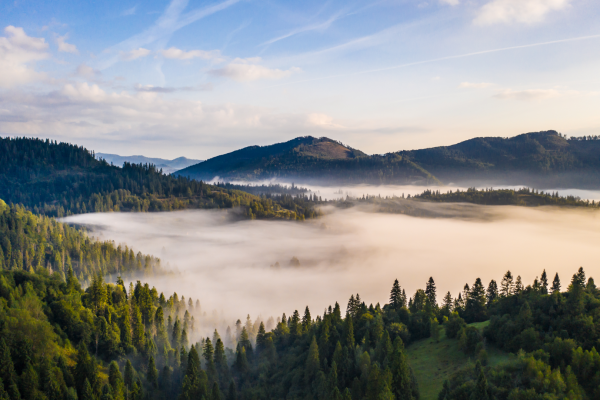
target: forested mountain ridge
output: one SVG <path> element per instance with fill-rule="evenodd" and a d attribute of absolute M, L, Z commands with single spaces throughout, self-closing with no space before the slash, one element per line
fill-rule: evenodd
<path fill-rule="evenodd" d="M 189 159 L 185 157 L 179 157 L 171 160 L 159 158 L 147 157 L 138 155 L 130 156 L 124 156 L 113 154 L 95 152 L 95 157 L 99 159 L 103 159 L 112 164 L 117 166 L 121 166 L 126 162 L 132 164 L 152 164 L 156 166 L 156 168 L 162 170 L 165 174 L 169 174 L 173 172 L 201 162 L 203 160 Z"/>
<path fill-rule="evenodd" d="M 252 146 L 210 159 L 176 172 L 175 175 L 190 177 L 194 179 L 209 180 L 218 177 L 227 180 L 299 179 L 306 182 L 310 181 L 360 183 L 371 182 L 383 183 L 408 182 L 427 184 L 439 184 L 436 178 L 420 167 L 401 155 L 393 154 L 369 156 L 362 152 L 330 139 L 307 136 L 268 146 Z"/>
<path fill-rule="evenodd" d="M 340 183 L 405 184 L 409 183 L 431 185 L 438 183 L 472 184 L 478 182 L 489 184 L 524 185 L 542 187 L 600 187 L 600 140 L 596 137 L 567 138 L 554 130 L 522 134 L 511 138 L 491 137 L 474 138 L 454 145 L 417 150 L 392 152 L 384 155 L 368 155 L 340 144 L 330 139 L 306 137 L 270 146 L 254 146 L 216 157 L 176 172 L 176 174 L 194 178 L 208 180 L 218 177 L 225 180 L 243 180 L 282 179 L 304 182 Z M 320 152 L 315 149 L 327 143 L 339 151 Z"/>
<path fill-rule="evenodd" d="M 70 144 L 47 140 L 23 138 L 0 138 L 0 198 L 8 203 L 21 204 L 37 213 L 59 217 L 76 213 L 118 211 L 165 211 L 192 208 L 241 208 L 243 216 L 251 218 L 274 218 L 301 219 L 314 217 L 316 213 L 307 202 L 288 195 L 256 196 L 237 190 L 228 190 L 185 178 L 165 175 L 153 165 L 124 163 L 122 168 L 110 165 L 105 160 L 98 160 L 85 148 Z"/>
<path fill-rule="evenodd" d="M 522 134 L 511 138 L 489 137 L 474 138 L 454 145 L 409 151 L 398 152 L 437 176 L 444 182 L 464 182 L 484 180 L 489 184 L 523 184 L 532 186 L 561 187 L 600 187 L 600 140 L 596 137 L 573 137 L 568 139 L 554 130 Z"/>

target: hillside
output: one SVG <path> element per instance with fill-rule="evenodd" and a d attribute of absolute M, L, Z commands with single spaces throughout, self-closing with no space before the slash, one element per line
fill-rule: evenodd
<path fill-rule="evenodd" d="M 304 182 L 344 182 L 351 183 L 374 182 L 380 183 L 407 182 L 426 184 L 437 184 L 436 178 L 401 155 L 393 154 L 382 156 L 369 156 L 362 152 L 327 138 L 316 138 L 308 136 L 268 146 L 253 146 L 215 157 L 203 162 L 176 172 L 175 174 L 199 180 L 210 180 L 216 177 L 225 180 L 259 180 L 276 178 L 290 180 L 300 180 Z"/>
<path fill-rule="evenodd" d="M 163 173 L 168 174 L 198 163 L 203 160 L 189 159 L 185 157 L 179 157 L 172 160 L 157 158 L 147 157 L 139 155 L 127 156 L 123 156 L 114 154 L 102 153 L 97 152 L 95 155 L 97 159 L 104 159 L 109 163 L 121 167 L 124 163 L 137 164 L 153 164 L 157 169 L 162 170 Z"/>
<path fill-rule="evenodd" d="M 450 146 L 410 151 L 402 151 L 398 153 L 410 159 L 445 182 L 471 183 L 484 181 L 488 184 L 522 184 L 540 187 L 600 187 L 600 141 L 595 138 L 567 138 L 554 131 L 546 131 L 522 134 L 511 138 L 492 137 L 472 139 Z"/>
<path fill-rule="evenodd" d="M 284 194 L 260 197 L 245 192 L 217 187 L 183 177 L 176 177 L 162 173 L 153 165 L 124 163 L 122 168 L 110 165 L 104 160 L 98 160 L 92 152 L 76 145 L 47 140 L 23 138 L 0 138 L 0 198 L 10 204 L 20 204 L 37 213 L 58 217 L 77 213 L 119 211 L 166 211 L 193 208 L 213 209 L 222 208 L 235 208 L 241 210 L 237 214 L 250 218 L 272 218 L 301 219 L 314 217 L 316 213 L 304 199 Z"/>
<path fill-rule="evenodd" d="M 454 145 L 417 150 L 395 152 L 382 155 L 368 155 L 327 138 L 302 137 L 290 141 L 269 146 L 253 146 L 216 157 L 176 172 L 176 174 L 196 179 L 210 180 L 216 177 L 223 180 L 253 180 L 274 179 L 311 183 L 357 184 L 361 183 L 380 184 L 414 184 L 431 185 L 441 183 L 467 185 L 522 185 L 553 188 L 600 188 L 600 141 L 593 137 L 567 139 L 555 131 L 545 131 L 523 134 L 510 138 L 492 137 L 471 139 Z"/>

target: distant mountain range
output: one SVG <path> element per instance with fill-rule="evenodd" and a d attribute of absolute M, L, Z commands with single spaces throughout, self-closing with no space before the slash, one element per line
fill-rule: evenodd
<path fill-rule="evenodd" d="M 248 181 L 274 179 L 308 183 L 385 184 L 413 184 L 430 185 L 451 183 L 465 185 L 526 185 L 542 188 L 600 188 L 600 140 L 596 137 L 572 138 L 568 139 L 555 131 L 545 131 L 522 134 L 511 138 L 491 137 L 475 138 L 453 145 L 417 150 L 392 152 L 384 155 L 370 155 L 328 138 L 301 137 L 282 143 L 266 146 L 251 146 L 201 162 L 178 171 L 174 174 L 201 180 L 210 180 L 216 177 L 224 181 L 239 180 Z"/>
<path fill-rule="evenodd" d="M 120 167 L 126 162 L 137 164 L 154 164 L 158 169 L 162 169 L 164 173 L 169 174 L 200 162 L 203 160 L 190 159 L 183 157 L 179 157 L 172 160 L 157 158 L 152 158 L 139 155 L 129 156 L 122 156 L 114 154 L 100 153 L 95 153 L 97 159 L 103 158 L 108 162 Z"/>

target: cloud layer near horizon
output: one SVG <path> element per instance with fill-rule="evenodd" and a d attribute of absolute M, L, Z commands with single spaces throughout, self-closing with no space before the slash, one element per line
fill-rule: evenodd
<path fill-rule="evenodd" d="M 558 272 L 565 287 L 580 265 L 592 276 L 597 260 L 597 244 L 600 239 L 600 213 L 591 211 L 540 208 L 431 205 L 440 209 L 447 218 L 425 219 L 398 215 L 378 214 L 359 209 L 333 210 L 322 219 L 301 223 L 282 221 L 229 221 L 226 212 L 194 211 L 162 213 L 133 213 L 87 214 L 65 218 L 69 222 L 90 225 L 98 237 L 130 245 L 137 251 L 153 254 L 178 267 L 180 276 L 148 278 L 149 283 L 165 293 L 173 292 L 200 300 L 205 311 L 215 309 L 233 321 L 246 315 L 276 316 L 309 306 L 314 316 L 338 300 L 344 311 L 349 294 L 359 293 L 366 303 L 386 303 L 393 280 L 397 278 L 409 297 L 431 277 L 435 278 L 439 301 L 448 290 L 456 297 L 466 283 L 471 284 L 480 276 L 486 286 L 491 279 L 499 280 L 508 269 L 528 284 L 545 269 L 551 278 Z M 289 263 L 293 256 L 301 262 L 299 267 Z"/>

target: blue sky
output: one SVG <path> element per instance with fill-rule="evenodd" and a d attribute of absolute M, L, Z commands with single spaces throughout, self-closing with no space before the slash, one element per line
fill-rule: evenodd
<path fill-rule="evenodd" d="M 375 153 L 450 144 L 476 136 L 512 136 L 523 132 L 554 129 L 571 136 L 600 134 L 600 3 L 596 0 L 466 0 L 312 1 L 292 2 L 256 0 L 193 1 L 107 1 L 99 2 L 14 0 L 0 3 L 0 131 L 3 135 L 38 136 L 77 143 L 97 151 L 130 155 L 206 158 L 249 145 L 274 143 L 303 135 L 332 137 L 369 153 Z"/>

